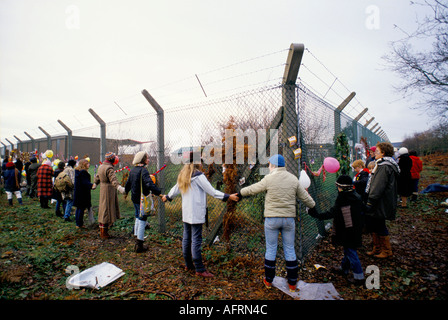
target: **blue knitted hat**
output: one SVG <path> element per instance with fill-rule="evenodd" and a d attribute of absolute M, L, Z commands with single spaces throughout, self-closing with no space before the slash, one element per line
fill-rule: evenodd
<path fill-rule="evenodd" d="M 285 167 L 285 160 L 283 156 L 278 154 L 277 154 L 275 155 L 274 155 L 269 158 L 269 162 L 272 164 L 277 166 L 278 167 Z"/>

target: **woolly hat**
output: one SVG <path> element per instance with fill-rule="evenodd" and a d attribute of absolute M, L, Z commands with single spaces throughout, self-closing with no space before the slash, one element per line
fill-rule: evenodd
<path fill-rule="evenodd" d="M 398 151 L 399 155 L 408 154 L 408 149 L 404 147 L 400 148 Z"/>
<path fill-rule="evenodd" d="M 105 154 L 105 160 L 108 160 L 109 161 L 114 159 L 116 155 L 114 154 L 116 153 L 110 152 L 109 152 Z"/>
<path fill-rule="evenodd" d="M 145 151 L 141 151 L 137 153 L 134 157 L 132 164 L 135 165 L 141 163 L 143 158 L 146 154 L 146 152 Z"/>
<path fill-rule="evenodd" d="M 15 164 L 11 161 L 9 162 L 7 162 L 5 166 L 6 166 L 7 169 L 12 168 L 16 167 L 15 166 Z"/>
<path fill-rule="evenodd" d="M 285 160 L 283 156 L 278 154 L 276 154 L 269 158 L 269 162 L 272 164 L 277 166 L 278 167 L 284 167 L 285 165 Z"/>
<path fill-rule="evenodd" d="M 376 150 L 376 146 L 373 146 L 369 149 L 373 152 L 377 151 Z"/>
<path fill-rule="evenodd" d="M 353 182 L 351 177 L 347 175 L 342 175 L 338 177 L 335 184 L 344 190 L 349 190 L 353 189 Z"/>

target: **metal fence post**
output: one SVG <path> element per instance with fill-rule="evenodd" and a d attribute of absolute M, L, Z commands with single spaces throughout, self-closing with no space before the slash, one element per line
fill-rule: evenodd
<path fill-rule="evenodd" d="M 72 130 L 67 126 L 60 120 L 57 120 L 60 125 L 67 131 L 68 135 L 66 146 L 66 159 L 68 159 L 72 154 Z"/>
<path fill-rule="evenodd" d="M 144 89 L 142 92 L 143 95 L 157 113 L 157 167 L 160 168 L 162 167 L 165 161 L 165 157 L 164 132 L 164 111 L 154 98 L 150 95 L 148 91 Z M 159 232 L 163 234 L 166 230 L 165 209 L 163 201 L 158 200 L 158 212 Z M 165 191 L 165 171 L 161 171 L 158 176 L 159 186 L 163 194 Z"/>
<path fill-rule="evenodd" d="M 106 124 L 96 113 L 93 109 L 89 108 L 88 110 L 97 121 L 100 125 L 100 135 L 101 133 L 100 140 L 100 161 L 104 161 L 106 152 Z"/>

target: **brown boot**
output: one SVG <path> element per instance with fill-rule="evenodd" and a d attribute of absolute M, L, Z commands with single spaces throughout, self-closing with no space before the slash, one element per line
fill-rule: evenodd
<path fill-rule="evenodd" d="M 110 235 L 108 233 L 108 226 L 103 224 L 101 224 L 99 225 L 100 231 L 100 235 L 101 239 L 109 239 L 110 237 Z"/>
<path fill-rule="evenodd" d="M 373 247 L 372 251 L 368 251 L 366 254 L 370 256 L 380 254 L 381 250 L 380 247 L 379 238 L 378 234 L 374 233 L 371 233 L 372 239 Z"/>
<path fill-rule="evenodd" d="M 137 254 L 138 253 L 144 252 L 148 250 L 149 249 L 143 246 L 144 242 L 144 240 L 142 240 L 136 239 L 135 246 L 134 245 L 134 250 Z"/>
<path fill-rule="evenodd" d="M 390 237 L 388 236 L 379 236 L 380 240 L 381 250 L 380 254 L 374 256 L 374 257 L 379 258 L 386 258 L 392 256 L 392 252 L 390 242 Z"/>

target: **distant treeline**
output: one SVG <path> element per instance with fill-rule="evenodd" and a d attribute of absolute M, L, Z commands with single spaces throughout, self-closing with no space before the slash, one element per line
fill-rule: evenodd
<path fill-rule="evenodd" d="M 415 133 L 410 136 L 406 136 L 401 145 L 408 148 L 408 150 L 416 150 L 419 155 L 425 155 L 430 154 L 436 152 L 448 152 L 448 126 L 445 124 L 439 124 L 435 127 L 430 129 L 423 132 Z"/>

